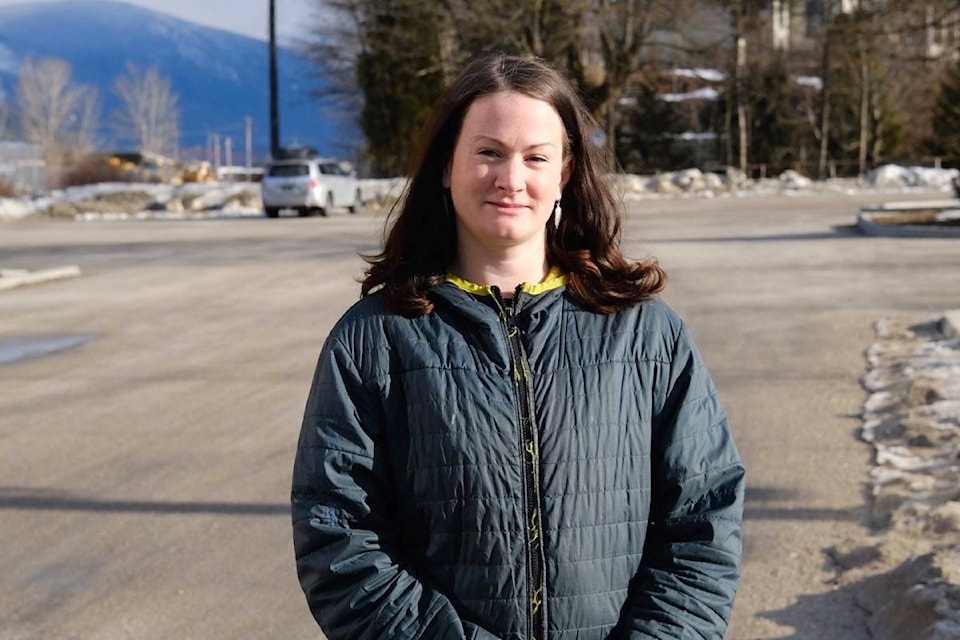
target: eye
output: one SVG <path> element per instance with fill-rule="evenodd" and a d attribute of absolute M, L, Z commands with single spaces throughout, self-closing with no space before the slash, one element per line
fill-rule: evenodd
<path fill-rule="evenodd" d="M 545 156 L 537 155 L 535 156 L 528 157 L 528 161 L 536 163 L 548 163 L 550 159 Z"/>
<path fill-rule="evenodd" d="M 478 155 L 486 157 L 494 158 L 499 157 L 499 153 L 497 150 L 489 148 L 483 148 L 478 151 Z"/>

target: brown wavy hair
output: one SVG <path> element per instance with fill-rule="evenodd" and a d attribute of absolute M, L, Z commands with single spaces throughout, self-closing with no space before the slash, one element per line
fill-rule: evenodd
<path fill-rule="evenodd" d="M 547 223 L 547 259 L 549 264 L 567 273 L 569 292 L 585 306 L 600 313 L 612 313 L 651 297 L 665 288 L 666 275 L 654 257 L 632 262 L 621 253 L 621 210 L 607 177 L 610 170 L 605 150 L 590 139 L 600 130 L 571 85 L 558 71 L 538 59 L 497 54 L 478 58 L 467 65 L 438 102 L 425 129 L 422 147 L 414 161 L 405 193 L 389 213 L 382 252 L 364 258 L 369 264 L 360 292 L 363 297 L 382 287 L 392 308 L 411 317 L 432 311 L 433 305 L 428 295 L 431 288 L 443 282 L 456 259 L 457 239 L 456 221 L 449 193 L 442 185 L 442 177 L 451 159 L 467 110 L 480 97 L 503 91 L 515 91 L 551 104 L 560 116 L 566 133 L 565 160 L 572 163 L 571 175 L 561 197 L 562 215 L 558 229 L 551 218 Z"/>

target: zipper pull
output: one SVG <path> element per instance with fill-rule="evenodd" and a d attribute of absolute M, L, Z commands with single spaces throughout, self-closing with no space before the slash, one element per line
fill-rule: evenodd
<path fill-rule="evenodd" d="M 512 304 L 508 304 L 503 297 L 500 288 L 494 284 L 491 289 L 495 303 L 501 316 L 504 320 L 509 322 L 512 318 L 513 307 Z"/>

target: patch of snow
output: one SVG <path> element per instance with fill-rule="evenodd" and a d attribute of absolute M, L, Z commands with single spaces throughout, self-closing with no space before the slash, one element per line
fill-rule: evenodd
<path fill-rule="evenodd" d="M 865 178 L 866 182 L 875 187 L 917 187 L 921 186 L 939 188 L 952 188 L 952 181 L 960 177 L 960 170 L 954 169 L 939 169 L 915 166 L 910 167 L 888 164 L 868 172 Z"/>
<path fill-rule="evenodd" d="M 703 142 L 716 140 L 719 138 L 719 134 L 712 132 L 684 132 L 679 134 L 668 134 L 668 137 L 681 140 Z"/>
<path fill-rule="evenodd" d="M 823 85 L 822 78 L 815 76 L 795 76 L 794 81 L 799 85 L 812 88 L 818 91 L 822 91 Z"/>
<path fill-rule="evenodd" d="M 698 89 L 694 91 L 685 93 L 674 93 L 657 95 L 659 99 L 669 103 L 674 103 L 692 100 L 698 100 L 715 101 L 719 99 L 720 95 L 718 91 L 712 88 L 707 87 Z"/>
<path fill-rule="evenodd" d="M 671 70 L 671 76 L 699 79 L 711 82 L 723 82 L 726 77 L 725 73 L 716 69 L 702 68 L 694 68 L 690 69 L 684 68 L 676 68 Z"/>
<path fill-rule="evenodd" d="M 879 341 L 868 349 L 869 370 L 862 379 L 863 388 L 871 392 L 864 405 L 862 439 L 872 444 L 875 451 L 875 466 L 871 471 L 874 520 L 889 519 L 895 526 L 924 529 L 929 526 L 923 510 L 939 506 L 956 497 L 960 481 L 960 339 L 946 337 L 938 328 L 941 324 L 939 319 L 911 325 L 886 319 L 876 324 Z"/>
<path fill-rule="evenodd" d="M 22 219 L 34 213 L 36 208 L 33 200 L 28 198 L 0 198 L 0 221 L 5 221 Z"/>
<path fill-rule="evenodd" d="M 793 170 L 788 170 L 779 175 L 779 182 L 785 187 L 791 189 L 805 189 L 810 187 L 814 183 L 811 179 Z"/>

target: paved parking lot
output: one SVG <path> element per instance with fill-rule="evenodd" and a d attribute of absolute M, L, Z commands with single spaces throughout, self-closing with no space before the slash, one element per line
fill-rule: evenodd
<path fill-rule="evenodd" d="M 0 267 L 35 269 L 76 264 L 82 277 L 0 292 L 0 339 L 86 337 L 76 347 L 0 367 L 0 639 L 320 638 L 303 600 L 294 572 L 287 503 L 290 465 L 315 358 L 329 326 L 358 295 L 359 251 L 374 251 L 380 236 L 380 217 L 365 215 L 304 219 L 225 219 L 198 221 L 23 222 L 0 225 Z M 960 306 L 960 245 L 956 239 L 867 238 L 850 229 L 858 206 L 879 197 L 811 194 L 793 197 L 632 202 L 627 227 L 629 253 L 658 255 L 672 277 L 666 298 L 689 323 L 720 389 L 749 469 L 744 579 L 728 638 L 867 639 L 861 614 L 845 590 L 835 588 L 824 550 L 839 540 L 865 536 L 861 490 L 870 451 L 854 438 L 864 394 L 858 384 L 875 319 L 892 314 L 925 316 Z"/>

